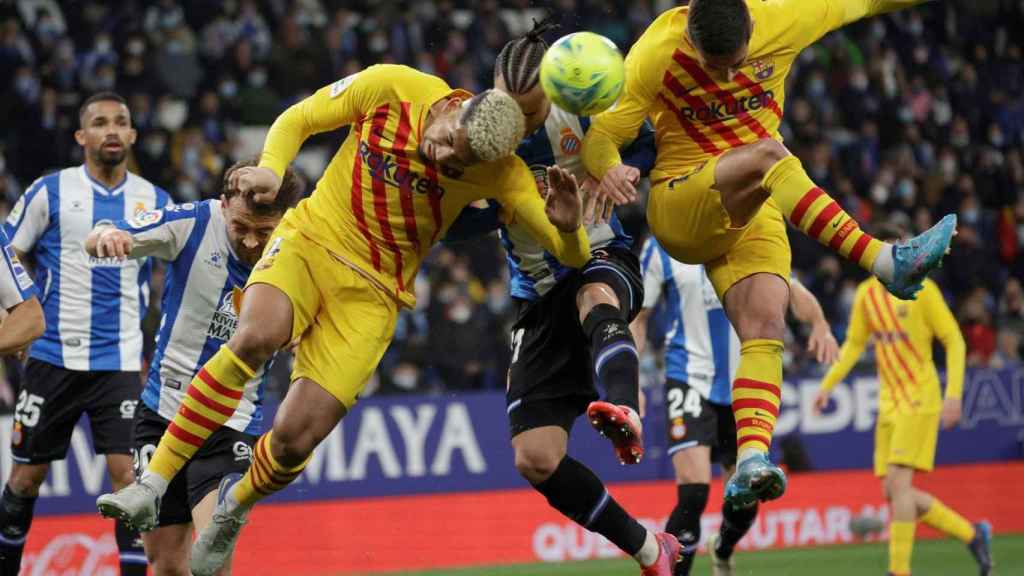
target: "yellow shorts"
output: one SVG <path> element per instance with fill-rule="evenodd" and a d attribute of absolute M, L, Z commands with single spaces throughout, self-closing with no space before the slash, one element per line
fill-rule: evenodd
<path fill-rule="evenodd" d="M 778 275 L 788 283 L 790 278 L 791 256 L 784 219 L 774 200 L 768 199 L 754 217 L 743 226 L 734 226 L 722 203 L 720 192 L 714 189 L 717 156 L 679 176 L 653 185 L 648 205 L 647 218 L 653 233 L 660 244 L 672 257 L 684 263 L 705 265 L 708 275 L 720 299 L 737 282 L 756 273 L 770 273 Z"/>
<path fill-rule="evenodd" d="M 357 271 L 333 257 L 326 249 L 299 232 L 294 212 L 289 212 L 273 234 L 261 259 L 255 266 L 246 285 L 269 284 L 283 291 L 291 301 L 293 312 L 293 338 L 300 337 L 291 379 L 307 378 L 313 380 L 350 409 L 374 372 L 392 338 L 398 314 L 398 304 Z"/>
<path fill-rule="evenodd" d="M 928 472 L 933 469 L 939 428 L 940 414 L 935 412 L 920 414 L 885 416 L 879 416 L 875 433 L 874 472 L 877 477 L 886 477 L 888 465 L 895 464 L 910 467 L 920 471 Z"/>

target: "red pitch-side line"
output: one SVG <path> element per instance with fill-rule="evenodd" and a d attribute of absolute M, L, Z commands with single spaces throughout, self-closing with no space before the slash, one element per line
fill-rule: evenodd
<path fill-rule="evenodd" d="M 362 157 L 357 148 L 353 165 L 351 196 L 351 202 L 352 210 L 356 220 L 357 227 L 364 237 L 368 245 L 372 264 L 376 271 L 381 272 L 381 258 L 379 249 L 368 227 L 363 204 L 363 197 L 362 174 L 363 170 Z M 355 126 L 357 140 L 362 142 L 362 129 L 367 119 L 363 118 Z"/>
<path fill-rule="evenodd" d="M 675 76 L 666 70 L 663 79 L 663 83 L 676 97 L 685 101 L 687 105 L 696 110 L 707 106 L 707 103 L 702 99 L 690 93 L 686 90 Z M 709 127 L 721 137 L 725 139 L 731 147 L 736 147 L 740 146 L 744 143 L 731 128 L 719 119 L 715 118 L 705 123 Z"/>
<path fill-rule="evenodd" d="M 703 87 L 706 92 L 712 93 L 718 98 L 725 101 L 727 105 L 732 104 L 737 111 L 735 115 L 743 124 L 760 138 L 769 138 L 770 135 L 763 125 L 747 112 L 741 109 L 737 100 L 731 93 L 721 88 L 700 66 L 701 65 L 678 49 L 674 52 L 673 57 L 678 64 Z"/>
<path fill-rule="evenodd" d="M 401 250 L 398 246 L 390 223 L 387 192 L 388 185 L 385 180 L 386 175 L 381 175 L 381 177 L 373 178 L 372 182 L 374 210 L 385 244 L 392 253 L 395 265 L 395 276 L 399 292 L 404 291 L 403 268 L 403 260 Z M 373 123 L 368 141 L 371 150 L 381 151 L 380 140 L 389 119 L 389 104 L 383 104 L 377 108 L 374 114 Z"/>
<path fill-rule="evenodd" d="M 807 211 L 816 200 L 824 195 L 824 191 L 819 186 L 811 189 L 799 200 L 790 215 L 790 220 L 792 224 L 798 228 Z"/>
<path fill-rule="evenodd" d="M 754 82 L 741 72 L 737 72 L 734 77 L 734 80 L 743 87 L 749 90 L 754 96 L 763 96 L 765 92 L 760 84 Z M 764 102 L 764 106 L 774 113 L 781 121 L 783 113 L 777 102 L 773 99 L 766 98 L 762 98 L 762 102 Z"/>
<path fill-rule="evenodd" d="M 690 138 L 699 144 L 704 152 L 709 154 L 716 155 L 721 152 L 699 129 L 687 120 L 673 103 L 666 97 L 659 92 L 658 97 L 666 107 L 674 113 L 681 126 Z"/>
<path fill-rule="evenodd" d="M 393 148 L 400 170 L 406 177 L 401 181 L 400 197 L 405 223 L 406 234 L 416 254 L 420 254 L 421 247 L 418 233 L 416 216 L 411 187 L 410 170 L 410 163 L 406 149 L 411 131 L 410 102 L 401 102 L 401 111 L 399 123 L 396 133 Z"/>

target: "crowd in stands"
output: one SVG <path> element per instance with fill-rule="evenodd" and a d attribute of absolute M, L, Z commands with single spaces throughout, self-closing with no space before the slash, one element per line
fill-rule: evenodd
<path fill-rule="evenodd" d="M 34 179 L 51 170 L 82 162 L 74 137 L 79 103 L 92 92 L 114 89 L 128 98 L 138 137 L 129 168 L 165 188 L 179 202 L 218 196 L 222 171 L 239 157 L 259 150 L 264 130 L 283 109 L 330 82 L 378 62 L 403 63 L 443 77 L 452 85 L 476 91 L 490 87 L 496 53 L 506 41 L 524 33 L 545 11 L 531 0 L 344 0 L 123 0 L 21 0 L 0 5 L 0 115 L 6 122 L 0 137 L 0 217 Z M 1024 330 L 1024 58 L 1024 1 L 975 0 L 969 12 L 943 2 L 861 22 L 829 35 L 799 56 L 790 79 L 782 135 L 813 177 L 865 226 L 894 220 L 916 234 L 947 212 L 959 213 L 961 230 L 938 280 L 962 325 L 972 366 L 1009 367 L 1020 364 Z M 508 332 L 514 309 L 508 295 L 505 255 L 493 237 L 473 243 L 435 250 L 417 280 L 418 307 L 401 315 L 395 340 L 370 387 L 377 394 L 502 388 L 508 360 Z M 625 51 L 656 15 L 676 3 L 663 0 L 555 0 L 548 3 L 561 26 L 548 39 L 584 28 L 608 36 Z M 818 297 L 841 340 L 859 273 L 796 232 L 791 233 L 795 272 Z M 312 183 L 345 134 L 336 131 L 313 138 L 297 165 Z M 787 353 L 787 369 L 816 369 L 802 349 L 803 334 L 794 326 Z M 642 205 L 619 208 L 628 228 L 641 242 L 646 234 Z M 286 385 L 287 362 L 278 362 L 276 386 Z M 0 404 L 11 393 L 0 385 Z"/>

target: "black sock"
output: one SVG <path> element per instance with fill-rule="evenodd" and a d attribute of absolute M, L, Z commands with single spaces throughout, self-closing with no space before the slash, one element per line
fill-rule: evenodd
<path fill-rule="evenodd" d="M 115 535 L 120 555 L 120 576 L 146 576 L 147 566 L 147 561 L 141 537 L 138 531 L 132 530 L 123 521 L 117 520 L 115 524 Z"/>
<path fill-rule="evenodd" d="M 625 405 L 638 412 L 639 376 L 639 361 L 633 337 L 622 311 L 614 306 L 606 304 L 600 304 L 593 307 L 583 323 L 583 331 L 590 340 L 594 373 L 605 389 L 607 402 L 618 405 Z"/>
<path fill-rule="evenodd" d="M 37 497 L 24 497 L 14 494 L 9 486 L 5 486 L 0 497 L 0 576 L 15 576 L 19 575 L 22 554 L 27 536 L 32 522 L 34 506 Z"/>
<path fill-rule="evenodd" d="M 536 490 L 545 496 L 552 507 L 585 528 L 602 535 L 632 557 L 640 550 L 646 540 L 647 530 L 633 518 L 612 498 L 599 478 L 586 466 L 566 455 L 559 464 L 554 473 L 546 480 L 534 486 Z"/>
<path fill-rule="evenodd" d="M 701 516 L 705 510 L 709 494 L 709 484 L 678 484 L 677 489 L 677 503 L 666 524 L 666 532 L 677 536 L 682 546 L 682 556 L 675 569 L 674 576 L 688 576 L 690 572 L 701 536 Z"/>
<path fill-rule="evenodd" d="M 722 516 L 723 520 L 720 529 L 720 536 L 717 555 L 723 558 L 729 558 L 732 554 L 735 546 L 749 530 L 756 518 L 758 510 L 757 504 L 747 508 L 734 507 L 727 502 L 723 505 Z"/>

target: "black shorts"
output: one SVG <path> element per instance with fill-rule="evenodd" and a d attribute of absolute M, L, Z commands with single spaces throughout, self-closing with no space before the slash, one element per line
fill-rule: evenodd
<path fill-rule="evenodd" d="M 669 456 L 683 449 L 695 446 L 707 446 L 711 448 L 712 461 L 716 461 L 727 467 L 735 466 L 737 456 L 737 435 L 734 414 L 730 405 L 724 405 L 710 402 L 686 383 L 669 378 L 666 382 L 666 400 L 668 447 Z"/>
<path fill-rule="evenodd" d="M 585 411 L 588 404 L 599 397 L 594 381 L 590 345 L 581 327 L 575 297 L 582 286 L 592 283 L 606 283 L 615 290 L 627 322 L 631 321 L 639 311 L 643 300 L 643 289 L 638 260 L 632 252 L 624 249 L 601 249 L 594 251 L 592 259 L 582 268 L 563 279 L 541 298 L 533 302 L 519 301 L 519 316 L 512 329 L 512 357 L 509 370 L 506 398 L 512 436 L 530 429 L 550 425 L 560 426 L 569 431 L 574 420 Z"/>
<path fill-rule="evenodd" d="M 252 450 L 257 437 L 242 433 L 227 427 L 221 427 L 213 433 L 171 482 L 160 503 L 158 526 L 165 526 L 192 522 L 191 510 L 209 493 L 216 490 L 221 479 L 230 473 L 245 473 L 249 467 L 252 459 Z M 136 475 L 139 476 L 148 464 L 169 422 L 144 404 L 140 404 L 134 423 L 134 444 L 132 451 Z"/>
<path fill-rule="evenodd" d="M 47 463 L 65 458 L 75 426 L 84 412 L 88 415 L 96 454 L 130 454 L 132 422 L 142 385 L 138 372 L 110 371 L 73 371 L 35 359 L 28 359 L 25 370 L 25 376 L 15 409 L 11 444 L 14 461 L 27 464 Z"/>

